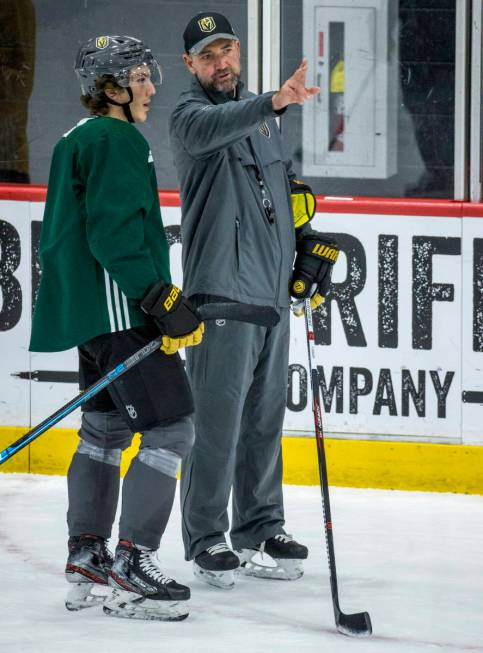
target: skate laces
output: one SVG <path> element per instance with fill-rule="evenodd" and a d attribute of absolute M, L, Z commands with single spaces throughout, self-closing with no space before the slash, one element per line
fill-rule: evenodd
<path fill-rule="evenodd" d="M 285 544 L 289 542 L 293 542 L 295 541 L 292 536 L 291 536 L 287 534 L 277 534 L 279 535 L 275 535 L 273 539 L 277 540 Z"/>
<path fill-rule="evenodd" d="M 294 538 L 290 535 L 286 534 L 278 534 L 269 539 L 277 540 L 283 544 L 286 544 L 290 542 L 295 542 Z M 259 551 L 263 555 L 265 552 L 266 544 L 265 540 L 258 545 L 253 548 Z"/>
<path fill-rule="evenodd" d="M 228 552 L 232 552 L 230 548 L 225 542 L 222 542 L 215 545 L 209 547 L 205 550 L 212 556 L 220 553 Z"/>
<path fill-rule="evenodd" d="M 162 572 L 159 566 L 159 561 L 157 557 L 157 552 L 154 550 L 140 550 L 140 554 L 139 561 L 140 567 L 144 573 L 154 580 L 163 584 L 166 584 L 173 581 L 173 579 Z"/>
<path fill-rule="evenodd" d="M 112 566 L 114 559 L 108 547 L 107 540 L 99 536 L 88 534 L 78 536 L 74 536 L 69 539 L 69 547 L 86 548 L 94 553 L 98 553 L 98 544 L 100 547 L 100 556 L 102 561 L 107 563 Z"/>
<path fill-rule="evenodd" d="M 90 540 L 90 544 L 88 544 L 94 551 L 97 544 L 101 545 L 100 546 L 100 554 L 101 562 L 108 564 L 110 566 L 112 566 L 114 559 L 108 547 L 107 540 L 99 536 L 89 535 L 84 537 L 84 541 L 86 540 Z"/>

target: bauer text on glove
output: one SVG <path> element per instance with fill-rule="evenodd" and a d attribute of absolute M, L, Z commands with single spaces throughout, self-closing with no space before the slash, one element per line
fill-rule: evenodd
<path fill-rule="evenodd" d="M 158 327 L 163 334 L 174 338 L 190 334 L 198 328 L 201 322 L 201 318 L 196 309 L 182 294 L 180 289 L 174 285 L 160 282 L 152 288 L 141 302 L 141 307 L 143 311 L 153 317 Z"/>

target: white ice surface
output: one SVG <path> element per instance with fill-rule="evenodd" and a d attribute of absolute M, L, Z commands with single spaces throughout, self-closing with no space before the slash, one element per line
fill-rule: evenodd
<path fill-rule="evenodd" d="M 320 489 L 313 487 L 284 486 L 287 530 L 310 547 L 304 578 L 290 583 L 241 577 L 233 591 L 211 589 L 192 577 L 191 564 L 183 561 L 178 501 L 163 541 L 161 557 L 166 571 L 192 588 L 191 613 L 186 621 L 171 623 L 134 621 L 106 617 L 98 607 L 71 614 L 63 608 L 67 585 L 62 574 L 66 556 L 66 478 L 29 475 L 0 474 L 0 653 L 244 653 L 403 653 L 483 651 L 483 497 L 477 496 L 331 488 L 331 499 L 341 607 L 344 612 L 369 611 L 375 632 L 370 639 L 352 639 L 339 634 L 334 627 L 321 513 Z"/>

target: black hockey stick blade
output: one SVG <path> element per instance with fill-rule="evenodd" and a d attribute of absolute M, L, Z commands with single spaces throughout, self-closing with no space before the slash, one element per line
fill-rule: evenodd
<path fill-rule="evenodd" d="M 369 637 L 372 633 L 372 626 L 370 617 L 368 612 L 363 612 L 351 614 L 345 614 L 339 611 L 336 616 L 336 626 L 339 632 L 345 635 L 355 637 Z"/>
<path fill-rule="evenodd" d="M 270 328 L 279 323 L 280 316 L 275 308 L 268 306 L 260 306 L 234 302 L 214 302 L 201 305 L 198 310 L 203 320 L 213 319 L 241 321 Z"/>

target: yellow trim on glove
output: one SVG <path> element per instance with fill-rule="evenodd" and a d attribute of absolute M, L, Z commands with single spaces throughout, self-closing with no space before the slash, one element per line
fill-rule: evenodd
<path fill-rule="evenodd" d="M 315 292 L 310 299 L 310 303 L 312 311 L 315 311 L 319 306 L 325 302 L 325 298 L 317 292 Z M 294 307 L 293 312 L 296 317 L 300 317 L 304 315 L 304 301 Z"/>
<path fill-rule="evenodd" d="M 297 180 L 291 180 L 291 198 L 294 226 L 297 229 L 310 221 L 315 214 L 316 204 L 315 196 L 312 193 L 307 185 Z M 296 188 L 298 184 L 301 188 Z"/>
<path fill-rule="evenodd" d="M 179 349 L 188 347 L 195 346 L 201 343 L 204 331 L 204 324 L 202 321 L 195 330 L 188 334 L 178 337 L 172 337 L 164 335 L 162 339 L 162 345 L 160 348 L 165 354 L 170 355 L 175 354 Z"/>

